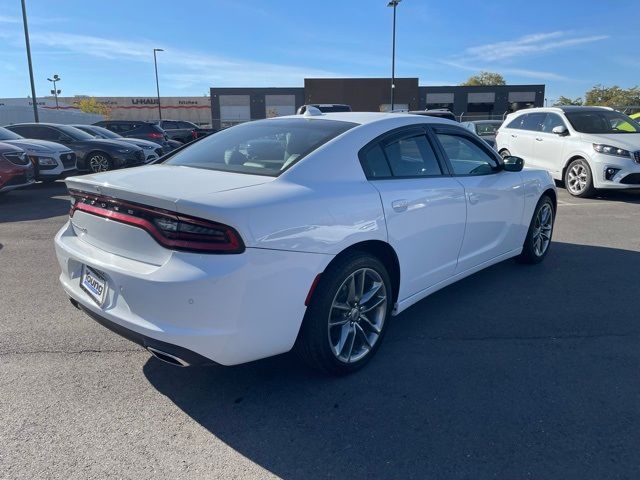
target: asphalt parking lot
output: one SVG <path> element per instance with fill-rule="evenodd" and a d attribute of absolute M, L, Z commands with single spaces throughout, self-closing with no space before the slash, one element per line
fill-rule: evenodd
<path fill-rule="evenodd" d="M 544 264 L 531 267 L 507 261 L 442 290 L 395 318 L 378 355 L 362 372 L 343 378 L 328 378 L 305 369 L 290 354 L 233 368 L 179 369 L 152 359 L 146 351 L 101 327 L 71 306 L 57 283 L 58 269 L 51 238 L 65 221 L 69 205 L 62 182 L 8 193 L 0 198 L 0 478 L 280 478 L 579 479 L 637 478 L 640 467 L 640 314 L 640 192 L 608 194 L 600 199 L 575 200 L 562 189 L 553 246 Z"/>

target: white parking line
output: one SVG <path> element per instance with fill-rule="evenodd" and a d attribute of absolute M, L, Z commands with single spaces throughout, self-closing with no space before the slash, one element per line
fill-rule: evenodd
<path fill-rule="evenodd" d="M 609 205 L 613 202 L 603 201 L 594 202 L 574 203 L 567 202 L 560 200 L 558 200 L 558 205 L 567 206 L 576 206 L 597 205 Z"/>

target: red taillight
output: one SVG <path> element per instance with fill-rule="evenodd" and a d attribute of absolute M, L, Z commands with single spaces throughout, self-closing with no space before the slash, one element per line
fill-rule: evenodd
<path fill-rule="evenodd" d="M 188 216 L 158 208 L 146 206 L 113 198 L 95 195 L 75 190 L 69 190 L 74 202 L 70 211 L 71 218 L 76 210 L 106 218 L 146 230 L 160 245 L 170 249 L 209 253 L 242 253 L 245 247 L 238 233 L 231 227 L 219 223 Z"/>
<path fill-rule="evenodd" d="M 160 139 L 164 138 L 164 134 L 157 132 L 152 132 L 148 134 L 149 138 L 156 139 Z"/>

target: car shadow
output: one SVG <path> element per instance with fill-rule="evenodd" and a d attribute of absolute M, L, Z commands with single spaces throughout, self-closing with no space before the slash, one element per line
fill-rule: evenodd
<path fill-rule="evenodd" d="M 593 198 L 597 199 L 601 199 L 618 202 L 640 204 L 640 189 L 635 189 L 631 190 L 599 190 Z"/>
<path fill-rule="evenodd" d="M 37 183 L 25 188 L 13 190 L 0 195 L 0 223 L 21 221 L 38 220 L 60 216 L 68 214 L 70 206 L 66 187 L 64 181 L 57 181 L 52 183 Z"/>
<path fill-rule="evenodd" d="M 545 263 L 527 267 L 508 260 L 431 295 L 394 319 L 378 355 L 359 373 L 334 379 L 306 369 L 290 354 L 235 367 L 178 369 L 150 357 L 143 372 L 150 383 L 201 426 L 245 457 L 282 478 L 474 478 L 611 478 L 639 471 L 640 461 L 635 448 L 640 442 L 640 422 L 638 368 L 640 361 L 640 329 L 638 315 L 640 252 L 562 243 L 554 243 Z"/>

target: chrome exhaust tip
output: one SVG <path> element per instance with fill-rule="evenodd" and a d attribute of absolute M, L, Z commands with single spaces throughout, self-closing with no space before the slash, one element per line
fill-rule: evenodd
<path fill-rule="evenodd" d="M 188 362 L 176 356 L 160 350 L 150 346 L 146 348 L 154 357 L 163 362 L 171 364 L 175 366 L 186 367 L 191 366 Z"/>

